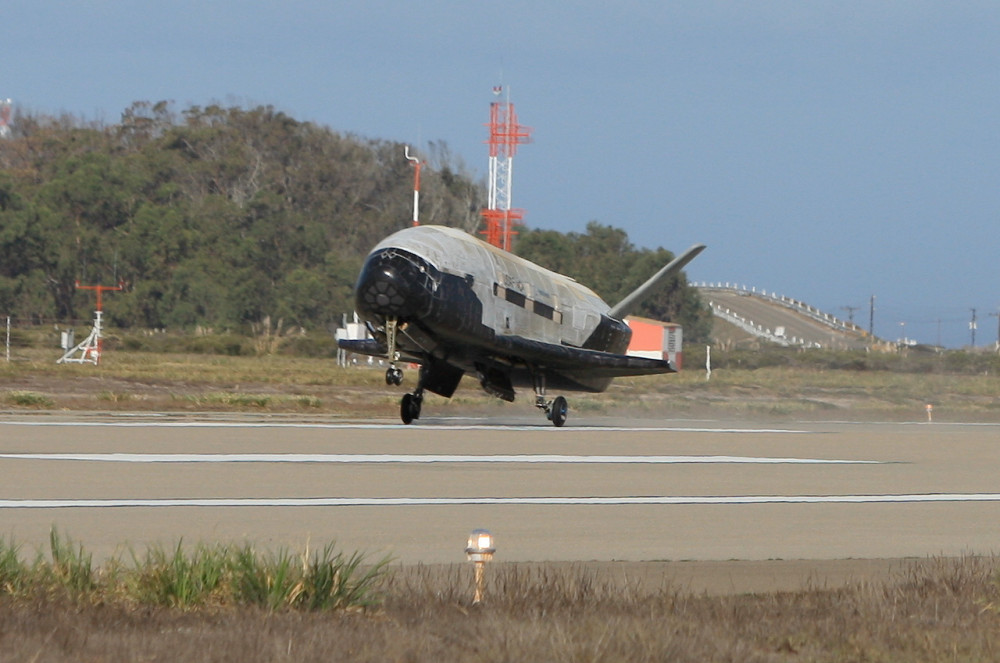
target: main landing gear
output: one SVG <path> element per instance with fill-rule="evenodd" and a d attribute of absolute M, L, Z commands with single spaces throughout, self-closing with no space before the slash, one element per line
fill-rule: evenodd
<path fill-rule="evenodd" d="M 545 383 L 545 375 L 537 372 L 534 376 L 534 388 L 536 396 L 535 403 L 536 407 L 544 411 L 547 419 L 551 421 L 556 427 L 561 427 L 565 424 L 568 414 L 568 404 L 565 398 L 560 395 L 551 401 L 547 401 L 545 395 L 546 388 Z"/>
<path fill-rule="evenodd" d="M 426 366 L 421 366 L 419 370 L 419 375 L 417 387 L 413 393 L 407 393 L 402 397 L 400 405 L 400 416 L 403 423 L 409 425 L 415 420 L 420 418 L 422 403 L 424 395 L 425 382 L 428 374 L 428 370 Z"/>
<path fill-rule="evenodd" d="M 423 389 L 419 388 L 413 393 L 407 393 L 402 397 L 400 407 L 400 414 L 402 422 L 407 425 L 411 424 L 415 419 L 419 419 L 421 411 L 423 396 Z"/>

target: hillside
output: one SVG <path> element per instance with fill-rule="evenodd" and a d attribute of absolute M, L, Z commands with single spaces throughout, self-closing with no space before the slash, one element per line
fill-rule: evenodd
<path fill-rule="evenodd" d="M 0 312 L 12 315 L 18 325 L 88 320 L 93 306 L 92 293 L 78 291 L 74 284 L 124 284 L 124 290 L 105 297 L 106 320 L 114 327 L 177 330 L 199 328 L 245 332 L 270 320 L 309 330 L 328 329 L 353 309 L 352 288 L 363 258 L 377 241 L 410 222 L 413 174 L 400 143 L 354 136 L 294 119 L 268 106 L 252 108 L 192 107 L 178 112 L 168 103 L 136 102 L 122 114 L 119 124 L 105 125 L 66 117 L 18 116 L 11 137 L 0 142 Z M 610 299 L 642 277 L 619 266 L 631 263 L 650 268 L 670 252 L 632 248 L 623 231 L 593 224 L 586 235 L 544 234 L 566 255 L 575 256 L 572 275 Z M 477 230 L 486 189 L 441 143 L 431 143 L 421 157 L 426 165 L 421 178 L 421 221 Z M 707 313 L 681 280 L 656 304 L 658 312 L 695 329 L 706 329 Z M 558 256 L 535 249 L 534 258 L 552 268 Z"/>

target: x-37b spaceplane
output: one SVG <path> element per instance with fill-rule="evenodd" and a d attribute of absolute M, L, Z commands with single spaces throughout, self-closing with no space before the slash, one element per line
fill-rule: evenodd
<path fill-rule="evenodd" d="M 557 427 L 567 420 L 567 400 L 560 395 L 549 401 L 548 390 L 603 392 L 615 377 L 675 372 L 668 361 L 625 355 L 632 333 L 623 319 L 648 295 L 697 256 L 706 246 L 694 245 L 614 306 L 610 306 L 590 289 L 571 279 L 493 246 L 459 229 L 427 225 L 406 228 L 387 237 L 370 252 L 362 268 L 355 289 L 356 311 L 374 337 L 366 340 L 340 340 L 340 347 L 350 352 L 386 358 L 391 362 L 385 376 L 387 384 L 400 385 L 403 375 L 396 362 L 412 362 L 420 365 L 416 390 L 401 397 L 401 420 L 408 425 L 420 417 L 425 391 L 451 398 L 464 374 L 474 375 L 487 393 L 508 401 L 515 399 L 515 388 L 533 388 L 536 404 Z"/>

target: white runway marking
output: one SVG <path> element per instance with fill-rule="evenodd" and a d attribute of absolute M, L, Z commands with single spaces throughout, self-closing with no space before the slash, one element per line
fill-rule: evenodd
<path fill-rule="evenodd" d="M 682 464 L 686 463 L 777 464 L 881 464 L 883 461 L 729 456 L 717 456 L 585 455 L 465 455 L 371 454 L 302 454 L 292 453 L 270 454 L 234 454 L 230 453 L 208 454 L 98 453 L 1 453 L 0 459 L 62 461 L 139 463 L 236 463 L 240 462 L 377 464 L 384 463 L 415 464 L 440 463 L 542 463 L 565 464 Z"/>
<path fill-rule="evenodd" d="M 422 424 L 418 426 L 397 424 L 333 423 L 245 422 L 151 421 L 147 422 L 133 421 L 110 421 L 106 422 L 84 421 L 0 421 L 3 426 L 58 427 L 164 428 L 274 428 L 352 430 L 400 430 L 421 431 L 430 430 L 467 431 L 472 430 L 495 431 L 549 431 L 557 434 L 569 431 L 582 432 L 664 432 L 754 434 L 768 433 L 775 434 L 808 434 L 816 431 L 783 429 L 743 428 L 638 427 L 599 426 L 589 426 L 556 428 L 549 424 L 529 425 L 444 425 Z"/>
<path fill-rule="evenodd" d="M 470 497 L 414 498 L 410 497 L 378 498 L 325 497 L 303 498 L 187 498 L 165 499 L 10 499 L 0 500 L 0 509 L 113 508 L 194 507 L 363 507 L 484 505 L 501 506 L 592 505 L 620 506 L 625 505 L 744 505 L 832 503 L 837 504 L 890 503 L 996 502 L 1000 502 L 1000 494 L 980 493 L 950 494 L 842 495 L 707 496 L 632 496 L 610 497 Z"/>

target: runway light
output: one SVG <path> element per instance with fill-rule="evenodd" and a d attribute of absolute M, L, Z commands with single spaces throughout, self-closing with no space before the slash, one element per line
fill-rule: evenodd
<path fill-rule="evenodd" d="M 479 604 L 483 599 L 485 563 L 492 560 L 495 550 L 495 544 L 493 536 L 487 529 L 476 529 L 470 534 L 465 551 L 468 559 L 475 564 L 475 590 L 473 604 Z"/>

